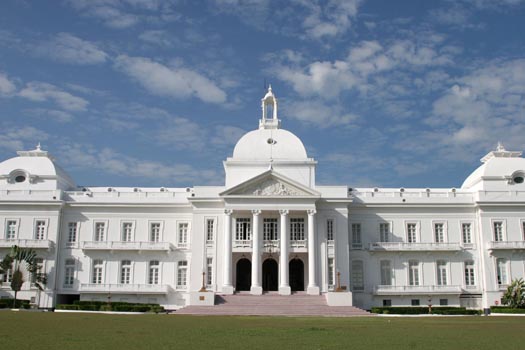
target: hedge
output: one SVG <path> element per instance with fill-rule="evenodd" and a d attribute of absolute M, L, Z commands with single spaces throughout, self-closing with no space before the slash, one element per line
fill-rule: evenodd
<path fill-rule="evenodd" d="M 13 300 L 15 300 L 11 298 L 9 299 L 0 299 L 0 309 L 11 308 L 13 308 Z M 28 300 L 23 300 L 17 299 L 15 307 L 16 308 L 30 309 L 30 301 Z"/>
<path fill-rule="evenodd" d="M 504 306 L 491 306 L 491 313 L 499 313 L 518 314 L 525 314 L 525 308 L 512 308 Z"/>
<path fill-rule="evenodd" d="M 61 304 L 57 305 L 56 309 L 67 310 L 76 310 L 99 311 L 107 311 L 130 312 L 152 312 L 157 313 L 165 311 L 163 307 L 158 304 L 144 304 L 136 303 L 118 302 L 110 303 L 99 301 L 76 301 L 72 304 Z"/>
<path fill-rule="evenodd" d="M 409 314 L 413 315 L 422 314 L 428 314 L 429 308 L 427 307 L 373 307 L 371 310 L 372 313 L 381 314 Z M 463 307 L 432 307 L 432 314 L 441 315 L 477 315 L 481 314 L 481 310 L 468 310 Z"/>

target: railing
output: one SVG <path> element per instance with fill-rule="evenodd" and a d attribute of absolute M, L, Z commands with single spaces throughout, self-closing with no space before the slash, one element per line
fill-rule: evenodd
<path fill-rule="evenodd" d="M 434 243 L 430 242 L 424 243 L 390 242 L 374 242 L 369 244 L 369 250 L 374 251 L 454 251 L 461 250 L 461 243 Z"/>
<path fill-rule="evenodd" d="M 489 243 L 489 249 L 525 249 L 525 241 L 492 241 L 490 242 Z"/>
<path fill-rule="evenodd" d="M 0 248 L 9 248 L 15 245 L 21 247 L 25 248 L 42 249 L 47 249 L 51 248 L 52 244 L 52 240 L 46 240 L 26 239 L 0 239 Z"/>
<path fill-rule="evenodd" d="M 351 249 L 355 250 L 359 250 L 363 249 L 363 247 L 362 243 L 351 243 Z"/>
<path fill-rule="evenodd" d="M 234 240 L 233 244 L 233 248 L 251 248 L 252 246 L 252 241 L 250 240 Z"/>
<path fill-rule="evenodd" d="M 306 248 L 307 246 L 307 241 L 305 240 L 291 240 L 290 243 L 290 247 L 293 248 Z"/>
<path fill-rule="evenodd" d="M 169 285 L 132 284 L 80 284 L 80 292 L 85 293 L 103 293 L 107 294 L 111 293 L 118 294 L 167 294 L 169 291 Z"/>
<path fill-rule="evenodd" d="M 188 243 L 179 243 L 181 242 L 177 243 L 177 248 L 182 249 L 187 249 L 188 247 Z"/>
<path fill-rule="evenodd" d="M 374 287 L 374 294 L 382 295 L 399 294 L 426 294 L 430 293 L 439 294 L 458 294 L 462 292 L 461 286 L 453 285 L 429 285 L 407 286 L 378 285 Z"/>
<path fill-rule="evenodd" d="M 270 249 L 274 250 L 280 248 L 280 241 L 278 240 L 264 240 L 263 243 L 263 247 L 269 250 Z"/>
<path fill-rule="evenodd" d="M 83 241 L 81 247 L 85 250 L 138 250 L 161 251 L 168 251 L 174 249 L 170 242 L 135 242 L 113 241 Z"/>

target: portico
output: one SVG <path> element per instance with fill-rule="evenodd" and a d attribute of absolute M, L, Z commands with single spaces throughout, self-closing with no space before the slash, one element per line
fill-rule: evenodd
<path fill-rule="evenodd" d="M 268 291 L 277 291 L 282 295 L 288 295 L 296 291 L 305 291 L 310 295 L 319 295 L 318 278 L 316 268 L 316 250 L 315 209 L 299 210 L 263 210 L 259 209 L 245 210 L 226 209 L 224 213 L 225 229 L 224 260 L 224 283 L 221 291 L 226 294 L 231 294 L 235 291 L 249 290 L 251 294 L 258 295 Z M 249 279 L 250 288 L 246 288 L 246 284 Z M 247 265 L 251 266 L 248 274 Z"/>

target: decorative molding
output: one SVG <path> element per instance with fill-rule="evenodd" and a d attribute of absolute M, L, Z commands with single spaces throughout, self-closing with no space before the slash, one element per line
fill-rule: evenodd
<path fill-rule="evenodd" d="M 312 210 L 307 210 L 308 215 L 311 216 L 312 216 L 316 214 L 316 210 L 314 209 L 310 209 Z"/>
<path fill-rule="evenodd" d="M 287 216 L 289 214 L 289 210 L 279 210 L 280 215 Z"/>
<path fill-rule="evenodd" d="M 256 216 L 260 215 L 262 211 L 260 210 L 253 210 L 251 211 L 254 216 Z"/>
<path fill-rule="evenodd" d="M 225 215 L 230 216 L 232 215 L 233 211 L 234 210 L 229 209 L 225 209 L 224 212 Z"/>
<path fill-rule="evenodd" d="M 273 179 L 269 179 L 265 181 L 256 185 L 256 186 L 246 189 L 245 194 L 251 194 L 259 196 L 295 196 L 304 195 L 306 193 L 300 192 L 296 189 L 289 186 L 280 181 Z"/>

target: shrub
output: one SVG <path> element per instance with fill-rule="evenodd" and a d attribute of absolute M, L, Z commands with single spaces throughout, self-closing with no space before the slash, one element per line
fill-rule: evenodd
<path fill-rule="evenodd" d="M 520 279 L 516 279 L 511 282 L 507 289 L 502 298 L 502 304 L 510 306 L 512 308 L 525 308 L 525 282 L 521 277 Z"/>
<path fill-rule="evenodd" d="M 63 310 L 79 310 L 79 306 L 78 305 L 60 304 L 56 306 L 56 309 Z"/>
<path fill-rule="evenodd" d="M 493 306 L 490 308 L 492 313 L 499 313 L 518 314 L 525 314 L 525 308 L 514 308 L 503 306 Z"/>
<path fill-rule="evenodd" d="M 424 314 L 428 314 L 428 307 L 373 307 L 371 310 L 372 313 L 381 314 L 404 314 L 409 315 Z M 477 315 L 481 314 L 481 310 L 468 310 L 463 307 L 432 307 L 432 314 L 443 315 Z"/>
<path fill-rule="evenodd" d="M 0 299 L 0 309 L 7 308 L 12 308 L 13 306 L 13 300 L 14 299 L 11 298 L 7 299 Z M 30 301 L 28 300 L 18 300 L 17 298 L 15 308 L 19 308 L 28 309 L 30 308 Z"/>

